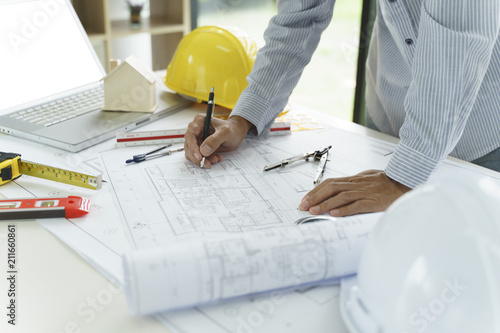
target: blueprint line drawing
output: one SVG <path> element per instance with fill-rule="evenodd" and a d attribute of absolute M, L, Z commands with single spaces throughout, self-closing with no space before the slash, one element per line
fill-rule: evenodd
<path fill-rule="evenodd" d="M 117 200 L 130 241 L 138 249 L 169 244 L 186 238 L 201 237 L 215 237 L 229 233 L 237 233 L 292 224 L 298 218 L 308 214 L 297 209 L 300 198 L 313 188 L 312 182 L 318 164 L 308 162 L 297 163 L 294 167 L 264 173 L 263 168 L 269 161 L 286 156 L 284 152 L 266 145 L 257 140 L 248 140 L 242 149 L 229 155 L 210 169 L 203 169 L 186 160 L 181 154 L 132 165 L 124 165 L 123 150 L 115 150 L 101 155 L 104 167 L 112 185 L 113 192 Z"/>
<path fill-rule="evenodd" d="M 378 213 L 300 225 L 260 229 L 209 240 L 190 239 L 167 246 L 131 251 L 124 258 L 126 289 L 130 309 L 137 314 L 146 314 L 210 303 L 216 301 L 278 289 L 299 287 L 309 284 L 355 274 L 360 256 L 371 231 L 382 214 Z"/>
<path fill-rule="evenodd" d="M 123 162 L 131 152 L 118 149 L 101 154 L 102 163 L 121 211 L 123 220 L 132 248 L 124 257 L 125 280 L 130 309 L 135 313 L 144 314 L 189 307 L 271 290 L 302 286 L 306 284 L 353 274 L 361 251 L 374 222 L 366 217 L 345 219 L 338 223 L 312 224 L 296 227 L 293 222 L 309 213 L 296 209 L 303 195 L 312 189 L 317 163 L 304 161 L 270 172 L 263 171 L 264 166 L 290 156 L 290 152 L 259 140 L 246 140 L 237 152 L 224 155 L 223 160 L 208 169 L 203 169 L 178 154 L 130 165 Z M 325 177 L 332 176 L 328 169 Z"/>

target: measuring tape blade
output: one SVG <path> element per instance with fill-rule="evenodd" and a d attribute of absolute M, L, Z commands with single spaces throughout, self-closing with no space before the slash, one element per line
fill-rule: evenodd
<path fill-rule="evenodd" d="M 94 176 L 89 175 L 77 172 L 53 167 L 24 160 L 20 160 L 19 163 L 19 172 L 23 174 L 54 181 L 76 186 L 94 190 L 99 190 L 102 186 L 102 175 Z"/>
<path fill-rule="evenodd" d="M 126 147 L 135 146 L 152 145 L 182 143 L 184 142 L 184 136 L 187 129 L 175 129 L 173 130 L 168 130 L 146 131 L 139 132 L 119 133 L 116 134 L 116 147 Z M 276 121 L 271 127 L 270 130 L 269 135 L 286 135 L 291 134 L 291 123 L 289 122 Z"/>
<path fill-rule="evenodd" d="M 77 196 L 69 196 L 66 198 L 46 198 L 12 199 L 0 200 L 0 220 L 23 219 L 53 218 L 55 217 L 76 218 L 88 214 L 90 207 L 90 199 Z"/>

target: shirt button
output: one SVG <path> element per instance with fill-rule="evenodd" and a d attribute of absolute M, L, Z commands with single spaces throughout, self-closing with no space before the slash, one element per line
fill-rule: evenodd
<path fill-rule="evenodd" d="M 405 41 L 406 44 L 408 45 L 412 45 L 413 44 L 413 40 L 409 38 L 408 37 Z"/>

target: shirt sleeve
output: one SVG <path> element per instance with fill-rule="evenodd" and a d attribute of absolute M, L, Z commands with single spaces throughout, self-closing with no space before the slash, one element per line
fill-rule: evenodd
<path fill-rule="evenodd" d="M 278 6 L 278 13 L 271 20 L 264 34 L 265 46 L 258 52 L 252 72 L 247 78 L 248 86 L 243 92 L 237 102 L 231 114 L 241 116 L 255 125 L 258 134 L 262 133 L 265 127 L 274 120 L 279 113 L 283 110 L 292 91 L 296 85 L 305 67 L 309 62 L 319 42 L 321 34 L 331 21 L 335 0 L 282 0 L 277 2 Z"/>
<path fill-rule="evenodd" d="M 414 187 L 425 182 L 431 174 L 443 161 L 456 145 L 463 132 L 489 64 L 493 48 L 499 32 L 500 6 L 499 1 L 483 0 L 457 0 L 451 1 L 427 0 L 423 2 L 418 32 L 418 37 L 412 66 L 413 78 L 404 102 L 405 120 L 399 132 L 400 141 L 385 171 L 389 177 L 409 187 Z"/>

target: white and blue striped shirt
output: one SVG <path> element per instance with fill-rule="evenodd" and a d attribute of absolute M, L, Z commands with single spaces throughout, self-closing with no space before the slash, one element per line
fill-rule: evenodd
<path fill-rule="evenodd" d="M 424 182 L 449 154 L 464 160 L 471 161 L 500 147 L 500 0 L 379 0 L 367 65 L 366 109 L 375 124 L 381 131 L 401 138 L 385 172 L 390 178 L 410 187 L 414 187 Z M 244 117 L 255 125 L 259 134 L 274 119 L 283 108 L 318 44 L 322 32 L 331 20 L 335 0 L 278 0 L 278 13 L 271 21 L 265 35 L 266 45 L 259 51 L 253 71 L 247 78 L 249 85 L 240 97 L 232 113 Z"/>

